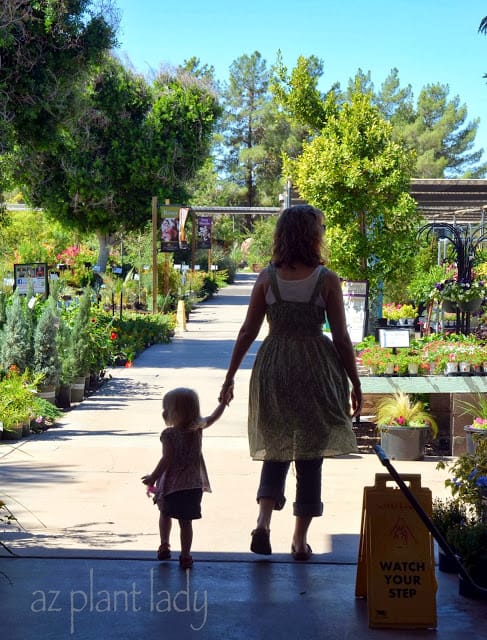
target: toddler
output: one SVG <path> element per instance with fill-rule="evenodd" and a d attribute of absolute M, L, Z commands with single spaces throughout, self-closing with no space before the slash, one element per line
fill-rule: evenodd
<path fill-rule="evenodd" d="M 157 555 L 158 560 L 165 560 L 171 557 L 169 541 L 173 517 L 179 521 L 181 550 L 179 561 L 181 568 L 188 569 L 193 565 L 191 550 L 193 535 L 192 520 L 201 518 L 201 501 L 203 491 L 211 491 L 207 472 L 202 453 L 202 430 L 208 427 L 220 418 L 226 406 L 226 402 L 221 402 L 210 416 L 205 418 L 201 417 L 198 395 L 190 388 L 175 388 L 164 395 L 162 416 L 168 428 L 162 431 L 160 438 L 162 445 L 162 457 L 153 472 L 142 477 L 142 482 L 150 487 L 154 486 L 154 502 L 158 505 L 160 512 L 159 524 L 160 536 L 160 544 Z"/>

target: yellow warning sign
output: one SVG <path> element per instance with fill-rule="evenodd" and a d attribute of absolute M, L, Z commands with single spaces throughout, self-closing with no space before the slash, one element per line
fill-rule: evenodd
<path fill-rule="evenodd" d="M 368 604 L 369 626 L 380 628 L 433 628 L 437 625 L 436 602 L 436 585 L 432 536 L 402 492 L 394 486 L 386 486 L 394 479 L 388 474 L 376 474 L 374 487 L 364 487 L 361 531 L 356 582 L 356 597 L 367 597 Z M 421 479 L 419 474 L 402 475 L 404 482 L 409 482 L 411 491 L 426 513 L 431 517 L 432 503 L 431 490 L 421 487 Z"/>

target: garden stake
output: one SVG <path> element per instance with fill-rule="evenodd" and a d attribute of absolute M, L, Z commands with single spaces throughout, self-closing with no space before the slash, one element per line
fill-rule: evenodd
<path fill-rule="evenodd" d="M 422 521 L 433 536 L 441 548 L 448 557 L 453 560 L 459 574 L 466 583 L 478 592 L 479 597 L 483 599 L 487 597 L 487 588 L 482 587 L 475 583 L 462 564 L 443 535 L 438 529 L 425 512 L 415 497 L 392 464 L 384 450 L 380 445 L 374 445 L 374 450 L 382 464 L 386 467 L 389 473 L 410 503 Z"/>

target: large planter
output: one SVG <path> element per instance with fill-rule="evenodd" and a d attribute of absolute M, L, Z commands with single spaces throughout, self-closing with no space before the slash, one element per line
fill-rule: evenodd
<path fill-rule="evenodd" d="M 478 311 L 480 309 L 482 302 L 482 298 L 479 298 L 468 301 L 458 302 L 458 306 L 462 312 L 466 312 L 471 313 Z"/>
<path fill-rule="evenodd" d="M 19 423 L 11 426 L 8 429 L 4 427 L 2 433 L 2 440 L 20 440 L 23 436 L 23 427 L 24 429 L 23 423 Z"/>
<path fill-rule="evenodd" d="M 56 405 L 60 408 L 66 409 L 70 408 L 71 404 L 71 384 L 63 383 L 59 385 L 56 396 Z"/>
<path fill-rule="evenodd" d="M 55 406 L 55 392 L 56 388 L 55 385 L 42 385 L 38 387 L 37 393 L 40 397 L 46 399 Z"/>
<path fill-rule="evenodd" d="M 71 385 L 71 402 L 76 403 L 83 401 L 85 393 L 85 376 L 75 378 Z"/>
<path fill-rule="evenodd" d="M 466 436 L 466 443 L 467 453 L 474 454 L 476 449 L 476 444 L 475 439 L 478 437 L 483 438 L 487 437 L 487 429 L 478 428 L 471 425 L 465 425 L 464 429 Z M 476 438 L 473 437 L 475 434 Z"/>
<path fill-rule="evenodd" d="M 381 442 L 381 446 L 389 458 L 393 460 L 409 460 L 411 461 L 424 459 L 424 448 L 429 432 L 429 427 L 408 427 L 404 426 L 380 425 Z"/>

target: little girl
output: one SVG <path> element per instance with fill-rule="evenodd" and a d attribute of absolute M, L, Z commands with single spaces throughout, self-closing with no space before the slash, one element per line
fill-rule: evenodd
<path fill-rule="evenodd" d="M 160 511 L 159 526 L 161 543 L 157 555 L 158 560 L 165 560 L 171 557 L 169 541 L 173 517 L 178 519 L 180 528 L 181 554 L 178 561 L 182 569 L 190 569 L 194 563 L 190 553 L 193 535 L 192 520 L 201 518 L 201 501 L 203 491 L 211 491 L 205 464 L 202 453 L 202 429 L 207 428 L 220 418 L 226 406 L 226 402 L 221 402 L 210 416 L 205 418 L 201 417 L 198 395 L 190 388 L 177 388 L 164 394 L 162 416 L 168 428 L 163 430 L 160 437 L 163 455 L 153 472 L 142 477 L 142 482 L 150 487 L 155 485 L 154 501 L 158 506 Z"/>

